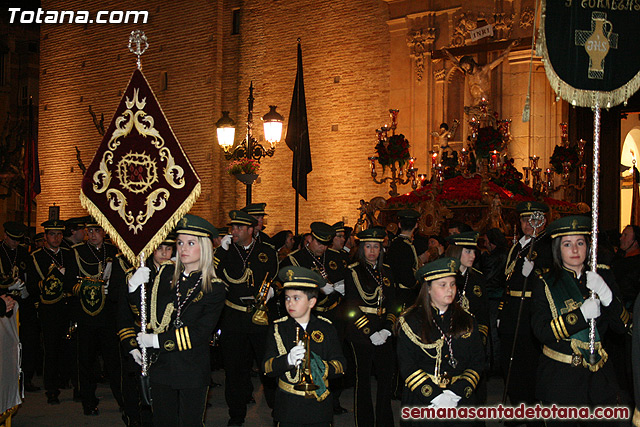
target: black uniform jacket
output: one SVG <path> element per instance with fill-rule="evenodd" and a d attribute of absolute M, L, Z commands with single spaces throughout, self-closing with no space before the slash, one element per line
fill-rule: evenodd
<path fill-rule="evenodd" d="M 399 318 L 398 339 L 397 349 L 399 370 L 403 381 L 402 406 L 429 405 L 433 399 L 447 389 L 462 397 L 459 405 L 473 403 L 473 394 L 481 375 L 484 364 L 484 347 L 474 318 L 472 330 L 452 340 L 453 355 L 457 361 L 455 369 L 449 364 L 451 359 L 448 345 L 435 327 L 431 337 L 432 344 L 425 344 L 420 337 L 422 328 L 420 318 L 414 307 Z M 450 323 L 451 307 L 443 315 L 439 315 L 437 310 L 433 309 L 434 319 L 443 331 L 448 331 Z M 438 364 L 440 368 L 440 373 L 451 380 L 446 385 L 436 377 Z"/>
<path fill-rule="evenodd" d="M 464 274 L 460 273 L 456 275 L 456 279 L 458 302 L 469 312 L 476 318 L 479 331 L 482 336 L 482 340 L 486 345 L 489 328 L 489 303 L 485 283 L 485 279 L 483 273 L 473 268 L 467 268 Z M 463 303 L 465 298 L 468 303 L 468 308 Z"/>
<path fill-rule="evenodd" d="M 554 402 L 570 404 L 606 403 L 606 399 L 598 403 L 597 394 L 604 396 L 616 393 L 615 380 L 609 382 L 609 377 L 613 376 L 610 363 L 606 364 L 607 356 L 600 342 L 596 342 L 596 348 L 601 356 L 600 360 L 595 366 L 589 367 L 587 358 L 582 357 L 579 348 L 588 348 L 588 339 L 581 341 L 571 336 L 579 332 L 588 330 L 589 326 L 579 307 L 589 295 L 589 290 L 586 286 L 586 274 L 582 274 L 578 280 L 574 271 L 563 268 L 559 271 L 553 270 L 543 275 L 538 275 L 533 278 L 533 303 L 532 322 L 533 332 L 543 345 L 543 354 L 540 359 L 536 389 L 536 396 L 544 402 Z M 609 328 L 615 333 L 625 333 L 631 320 L 630 315 L 621 303 L 612 274 L 608 269 L 597 271 L 610 286 L 614 295 L 613 301 L 607 306 L 601 305 L 601 315 L 595 320 L 600 340 Z M 554 289 L 560 287 L 576 287 L 583 298 L 577 302 L 570 298 L 559 306 L 553 299 Z"/>
<path fill-rule="evenodd" d="M 254 240 L 252 246 L 247 250 L 231 242 L 228 251 L 221 247 L 217 248 L 214 255 L 214 263 L 218 277 L 224 281 L 227 288 L 226 303 L 221 322 L 221 328 L 227 331 L 248 332 L 260 332 L 264 327 L 253 323 L 251 319 L 253 313 L 250 309 L 255 303 L 262 284 L 272 282 L 277 275 L 278 269 L 278 260 L 276 251 L 271 246 Z"/>
<path fill-rule="evenodd" d="M 417 280 L 415 278 L 415 273 L 420 266 L 420 263 L 414 246 L 409 238 L 405 236 L 399 235 L 393 239 L 387 251 L 385 260 L 390 266 L 396 281 L 398 291 L 397 296 L 400 304 L 406 308 L 410 306 L 414 303 L 419 291 Z"/>
<path fill-rule="evenodd" d="M 389 265 L 384 265 L 382 269 L 358 262 L 349 265 L 345 280 L 345 300 L 346 338 L 353 342 L 365 344 L 371 344 L 370 335 L 385 328 L 391 332 L 399 314 L 399 309 L 395 297 L 395 288 Z"/>
<path fill-rule="evenodd" d="M 518 241 L 511 249 L 507 257 L 505 273 L 507 279 L 505 293 L 499 306 L 499 333 L 509 335 L 514 335 L 515 331 L 525 278 L 522 274 L 524 259 L 528 254 L 533 240 L 530 240 L 523 248 Z M 532 292 L 532 282 L 536 274 L 548 272 L 552 265 L 551 242 L 546 234 L 542 233 L 534 240 L 531 257 L 534 264 L 534 268 L 527 281 L 527 286 L 521 320 L 521 325 L 518 332 L 519 335 L 530 335 L 531 298 Z"/>
<path fill-rule="evenodd" d="M 66 294 L 65 290 L 71 289 L 77 280 L 75 276 L 71 276 L 75 270 L 72 266 L 75 262 L 73 251 L 61 246 L 56 253 L 44 247 L 38 249 L 31 253 L 30 259 L 27 268 L 28 288 L 34 291 L 42 307 L 46 305 L 51 306 L 64 306 L 64 298 Z"/>
<path fill-rule="evenodd" d="M 343 375 L 346 361 L 343 355 L 336 331 L 332 324 L 326 319 L 312 314 L 306 330 L 309 335 L 310 350 L 322 359 L 324 367 L 322 379 L 326 389 L 319 397 L 315 393 L 313 398 L 305 398 L 305 392 L 295 390 L 293 386 L 299 382 L 298 370 L 288 364 L 287 357 L 289 352 L 296 344 L 296 329 L 301 328 L 295 319 L 287 316 L 277 320 L 270 326 L 266 342 L 265 359 L 263 365 L 263 369 L 266 375 L 279 378 L 274 411 L 274 419 L 283 423 L 302 424 L 331 422 L 333 417 L 333 407 L 332 400 L 328 387 L 328 379 Z M 300 330 L 298 338 L 302 339 L 303 334 Z"/>
<path fill-rule="evenodd" d="M 175 289 L 170 286 L 175 267 L 172 262 L 166 262 L 161 267 L 158 273 L 152 278 L 147 297 L 150 333 L 158 334 L 159 349 L 151 349 L 150 381 L 172 386 L 173 389 L 202 387 L 210 385 L 210 376 L 209 345 L 214 328 L 222 311 L 224 302 L 225 290 L 223 282 L 218 279 L 211 281 L 212 291 L 207 293 L 202 292 L 201 271 L 193 272 L 187 276 L 181 275 L 179 286 Z M 182 324 L 176 326 L 177 306 L 177 292 L 181 294 L 180 301 L 182 305 L 180 319 Z M 139 297 L 139 292 L 128 294 L 133 305 Z"/>
<path fill-rule="evenodd" d="M 345 279 L 346 266 L 346 259 L 342 253 L 331 248 L 327 248 L 324 254 L 319 258 L 315 256 L 306 248 L 302 248 L 291 253 L 281 263 L 281 267 L 292 265 L 301 266 L 317 272 L 323 276 L 328 282 L 333 284 Z M 335 313 L 334 309 L 339 305 L 342 300 L 342 294 L 336 291 L 326 295 L 321 293 L 314 310 L 319 313 L 330 318 L 333 322 L 335 320 L 333 315 L 328 313 Z"/>
<path fill-rule="evenodd" d="M 14 250 L 9 249 L 9 247 L 0 242 L 1 247 L 0 250 L 0 294 L 5 294 L 9 293 L 15 300 L 20 301 L 20 291 L 9 291 L 8 289 L 14 282 L 18 278 L 26 282 L 27 265 L 29 261 L 29 253 L 25 246 L 20 245 Z M 27 289 L 32 296 L 35 292 L 35 289 Z M 34 300 L 36 298 L 29 296 Z M 27 287 L 30 284 L 26 283 Z"/>

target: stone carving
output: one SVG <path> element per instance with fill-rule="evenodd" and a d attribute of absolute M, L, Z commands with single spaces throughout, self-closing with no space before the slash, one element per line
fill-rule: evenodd
<path fill-rule="evenodd" d="M 412 32 L 407 35 L 407 44 L 410 49 L 410 56 L 415 60 L 417 80 L 421 81 L 424 74 L 424 53 L 431 50 L 436 39 L 436 28 L 430 27 L 431 28 L 420 29 Z"/>

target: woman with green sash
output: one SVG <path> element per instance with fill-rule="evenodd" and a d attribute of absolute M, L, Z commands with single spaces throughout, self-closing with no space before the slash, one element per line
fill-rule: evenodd
<path fill-rule="evenodd" d="M 533 332 L 543 345 L 536 386 L 536 397 L 546 404 L 587 406 L 616 405 L 619 390 L 611 363 L 607 363 L 608 355 L 602 344 L 602 337 L 609 327 L 615 332 L 625 333 L 631 318 L 619 299 L 611 290 L 617 290 L 608 266 L 598 266 L 597 272 L 591 271 L 587 263 L 590 242 L 591 218 L 582 216 L 568 216 L 552 222 L 547 231 L 552 239 L 553 268 L 547 272 L 538 272 L 533 281 L 533 307 L 532 322 Z M 591 355 L 589 343 L 589 323 L 590 319 L 596 319 L 595 354 Z M 591 298 L 591 292 L 595 292 L 599 298 Z M 576 419 L 573 425 L 580 424 Z"/>

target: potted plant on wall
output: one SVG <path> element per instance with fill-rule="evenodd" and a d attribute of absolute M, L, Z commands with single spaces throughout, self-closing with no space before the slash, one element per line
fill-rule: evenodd
<path fill-rule="evenodd" d="M 241 158 L 242 159 L 231 161 L 227 169 L 229 174 L 234 176 L 238 180 L 246 185 L 252 184 L 257 178 L 260 167 L 260 163 L 256 160 L 253 159 Z"/>

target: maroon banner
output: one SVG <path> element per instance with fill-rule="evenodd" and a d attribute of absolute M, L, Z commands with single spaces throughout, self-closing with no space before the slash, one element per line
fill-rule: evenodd
<path fill-rule="evenodd" d="M 133 265 L 137 265 L 139 256 L 144 253 L 145 257 L 150 255 L 177 223 L 190 209 L 201 192 L 200 179 L 183 151 L 146 79 L 140 70 L 136 69 L 91 164 L 84 175 L 80 197 L 82 205 L 98 221 L 121 251 Z"/>

